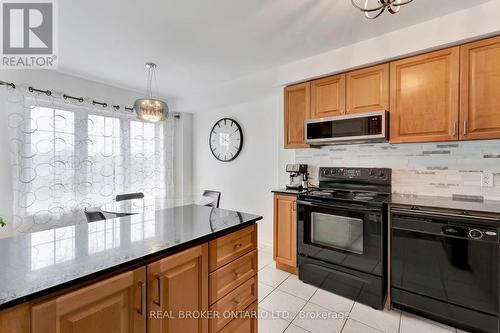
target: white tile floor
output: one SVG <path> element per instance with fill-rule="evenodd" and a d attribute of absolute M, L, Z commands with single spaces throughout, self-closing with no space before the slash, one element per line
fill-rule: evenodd
<path fill-rule="evenodd" d="M 259 248 L 259 308 L 261 316 L 259 320 L 259 333 L 378 333 L 382 332 L 391 333 L 435 333 L 464 332 L 454 328 L 419 317 L 412 314 L 398 311 L 379 311 L 367 306 L 303 283 L 294 275 L 275 269 L 275 265 L 272 259 L 272 248 L 261 244 Z"/>

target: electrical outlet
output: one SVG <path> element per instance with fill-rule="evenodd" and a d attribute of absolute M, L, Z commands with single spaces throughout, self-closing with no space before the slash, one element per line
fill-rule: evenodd
<path fill-rule="evenodd" d="M 490 172 L 483 172 L 481 176 L 481 186 L 484 187 L 493 187 L 494 185 L 494 174 Z"/>

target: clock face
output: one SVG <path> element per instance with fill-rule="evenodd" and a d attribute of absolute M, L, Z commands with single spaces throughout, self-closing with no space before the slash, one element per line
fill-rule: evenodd
<path fill-rule="evenodd" d="M 240 125 L 235 120 L 228 118 L 223 118 L 214 125 L 210 134 L 209 143 L 211 151 L 215 158 L 221 161 L 226 162 L 234 160 L 241 151 L 243 142 L 243 136 Z"/>

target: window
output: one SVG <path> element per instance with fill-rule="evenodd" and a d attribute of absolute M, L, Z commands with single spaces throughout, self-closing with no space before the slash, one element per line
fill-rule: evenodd
<path fill-rule="evenodd" d="M 151 196 L 165 196 L 165 159 L 166 153 L 164 149 L 163 125 L 138 121 L 130 115 L 116 112 L 107 112 L 70 105 L 63 107 L 32 106 L 22 115 L 17 116 L 20 131 L 16 132 L 17 137 L 11 140 L 15 145 L 17 161 L 15 168 L 18 174 L 14 192 L 16 196 L 15 214 L 30 231 L 40 230 L 47 226 L 73 224 L 76 217 L 83 220 L 84 216 L 82 212 L 85 207 L 97 207 L 114 199 L 115 194 L 140 191 Z M 31 219 L 29 226 L 23 221 L 27 218 Z M 95 245 L 96 250 L 102 245 Z"/>
<path fill-rule="evenodd" d="M 29 188 L 25 204 L 28 215 L 41 212 L 58 212 L 61 200 L 67 200 L 67 194 L 74 197 L 70 186 L 73 182 L 74 169 L 67 163 L 74 159 L 75 149 L 74 113 L 66 111 L 41 107 L 34 107 L 31 111 L 33 115 L 27 132 L 30 151 L 26 156 L 30 163 L 22 170 L 24 174 L 22 178 Z"/>

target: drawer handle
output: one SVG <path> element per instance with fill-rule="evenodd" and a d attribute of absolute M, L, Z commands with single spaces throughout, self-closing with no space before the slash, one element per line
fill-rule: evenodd
<path fill-rule="evenodd" d="M 146 311 L 146 283 L 142 281 L 138 281 L 137 285 L 140 289 L 140 296 L 141 304 L 139 309 L 137 309 L 137 311 L 141 316 L 145 315 Z"/>
<path fill-rule="evenodd" d="M 234 247 L 236 249 L 238 249 L 242 247 L 244 245 L 241 243 L 237 243 L 239 244 L 235 244 Z"/>
<path fill-rule="evenodd" d="M 154 278 L 157 282 L 157 291 L 158 289 L 157 299 L 152 301 L 156 304 L 156 305 L 161 306 L 161 300 L 162 290 L 161 285 L 162 287 L 161 277 L 159 274 L 155 274 L 154 277 Z"/>
<path fill-rule="evenodd" d="M 241 277 L 242 274 L 238 272 L 234 272 L 235 277 L 237 278 Z"/>
<path fill-rule="evenodd" d="M 241 302 L 235 299 L 233 301 L 237 307 L 242 304 L 241 303 Z"/>

